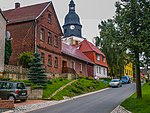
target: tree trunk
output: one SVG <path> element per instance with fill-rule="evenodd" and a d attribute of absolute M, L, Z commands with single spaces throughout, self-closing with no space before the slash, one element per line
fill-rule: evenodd
<path fill-rule="evenodd" d="M 140 67 L 139 62 L 140 64 L 139 59 L 139 53 L 137 50 L 135 53 L 135 59 L 136 63 L 135 61 L 136 65 L 136 88 L 137 98 L 142 98 L 141 84 L 140 75 Z"/>

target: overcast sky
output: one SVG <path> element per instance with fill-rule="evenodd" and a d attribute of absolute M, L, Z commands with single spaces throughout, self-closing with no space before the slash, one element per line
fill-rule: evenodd
<path fill-rule="evenodd" d="M 99 35 L 98 27 L 97 27 L 101 20 L 104 20 L 109 19 L 113 17 L 115 13 L 115 1 L 117 0 L 74 0 L 74 1 L 76 5 L 76 11 L 79 16 L 80 16 L 80 20 L 82 25 L 82 33 L 83 37 L 84 37 L 92 41 L 92 38 Z M 54 7 L 58 17 L 59 21 L 61 25 L 61 27 L 64 23 L 64 18 L 66 14 L 67 14 L 69 9 L 68 10 L 68 5 L 70 1 L 71 0 L 52 0 Z M 0 0 L 0 7 L 2 10 L 13 9 L 14 7 L 15 2 L 19 2 L 21 3 L 21 7 L 35 4 L 49 1 L 51 0 Z"/>

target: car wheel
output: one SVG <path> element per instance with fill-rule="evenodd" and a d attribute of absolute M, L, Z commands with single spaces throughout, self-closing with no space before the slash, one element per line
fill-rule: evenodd
<path fill-rule="evenodd" d="M 28 99 L 20 99 L 21 102 L 24 102 Z"/>
<path fill-rule="evenodd" d="M 15 97 L 11 95 L 11 96 L 8 97 L 8 101 L 9 100 L 15 101 Z"/>

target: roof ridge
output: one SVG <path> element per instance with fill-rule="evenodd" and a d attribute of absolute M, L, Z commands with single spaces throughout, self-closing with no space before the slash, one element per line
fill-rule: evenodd
<path fill-rule="evenodd" d="M 7 23 L 7 21 L 8 21 L 4 15 L 2 10 L 1 9 L 0 7 L 0 12 L 3 17 Z"/>
<path fill-rule="evenodd" d="M 86 42 L 93 51 L 95 50 L 90 46 L 89 42 L 90 43 L 87 39 Z"/>
<path fill-rule="evenodd" d="M 47 2 L 46 2 L 34 4 L 21 7 L 17 8 L 20 9 L 27 8 L 28 7 L 32 7 L 38 5 L 49 3 L 53 2 L 51 1 Z M 4 10 L 4 12 L 7 11 L 15 10 L 15 8 L 12 9 Z"/>

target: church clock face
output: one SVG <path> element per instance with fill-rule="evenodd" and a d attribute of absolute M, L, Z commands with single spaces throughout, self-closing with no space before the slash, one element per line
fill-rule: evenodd
<path fill-rule="evenodd" d="M 74 25 L 70 25 L 70 29 L 72 30 L 76 28 L 75 27 Z"/>

